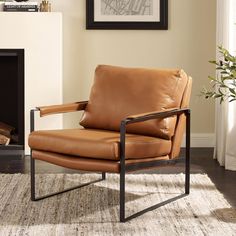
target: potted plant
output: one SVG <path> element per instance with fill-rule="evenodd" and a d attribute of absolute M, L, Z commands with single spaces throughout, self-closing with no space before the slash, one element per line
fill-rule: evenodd
<path fill-rule="evenodd" d="M 216 70 L 219 72 L 217 76 L 207 76 L 210 81 L 210 89 L 206 89 L 206 88 L 202 91 L 202 95 L 207 99 L 213 98 L 215 99 L 219 99 L 221 103 L 226 100 L 230 101 L 228 102 L 236 101 L 236 57 L 230 54 L 228 50 L 227 50 L 221 46 L 218 46 L 220 57 L 218 61 L 208 61 L 211 63 L 215 65 L 216 65 Z"/>

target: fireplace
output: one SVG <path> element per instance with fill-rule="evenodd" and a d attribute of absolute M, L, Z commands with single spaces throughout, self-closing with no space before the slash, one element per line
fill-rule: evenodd
<path fill-rule="evenodd" d="M 25 130 L 24 123 L 24 49 L 0 49 L 0 138 L 1 136 L 0 150 L 24 150 L 24 134 Z"/>

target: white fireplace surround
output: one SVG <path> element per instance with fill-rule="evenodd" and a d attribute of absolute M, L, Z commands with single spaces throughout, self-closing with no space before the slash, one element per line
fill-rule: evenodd
<path fill-rule="evenodd" d="M 25 57 L 25 153 L 29 155 L 28 138 L 30 127 L 30 110 L 37 106 L 57 104 L 62 104 L 62 21 L 62 13 L 28 13 L 20 12 L 18 13 L 0 12 L 0 49 L 24 49 Z M 63 124 L 62 115 L 57 115 L 38 119 L 38 114 L 36 117 L 36 129 L 53 129 L 62 128 Z"/>

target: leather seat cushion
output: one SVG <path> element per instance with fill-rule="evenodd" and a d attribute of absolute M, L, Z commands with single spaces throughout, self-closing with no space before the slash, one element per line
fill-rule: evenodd
<path fill-rule="evenodd" d="M 80 170 L 91 171 L 99 171 L 106 172 L 119 173 L 120 171 L 120 161 L 105 160 L 90 158 L 85 158 L 70 156 L 62 154 L 48 152 L 42 151 L 33 150 L 32 153 L 32 157 L 35 159 L 48 162 L 52 164 L 58 165 L 63 167 Z M 164 160 L 169 160 L 169 156 L 163 156 L 159 157 L 140 159 L 130 159 L 125 162 L 125 164 L 127 167 L 130 165 L 150 162 Z M 138 169 L 142 169 L 141 165 Z"/>
<path fill-rule="evenodd" d="M 83 157 L 102 159 L 113 160 L 120 160 L 119 150 L 120 136 L 119 132 L 101 130 L 87 129 L 64 129 L 62 130 L 49 130 L 35 131 L 30 134 L 29 139 L 29 145 L 31 149 L 64 154 Z M 148 158 L 153 157 L 168 155 L 171 150 L 171 141 L 154 137 L 145 136 L 132 134 L 127 134 L 126 139 L 126 159 Z"/>
<path fill-rule="evenodd" d="M 173 70 L 144 69 L 142 68 L 127 68 L 103 65 L 101 65 L 96 68 L 94 83 L 92 87 L 88 104 L 86 107 L 84 114 L 80 123 L 83 127 L 88 128 L 102 129 L 115 131 L 119 131 L 120 127 L 120 122 L 128 116 L 155 111 L 162 111 L 171 108 L 178 108 L 180 107 L 183 95 L 188 79 L 188 77 L 184 71 L 179 69 Z M 132 133 L 170 139 L 174 134 L 176 122 L 176 117 L 164 118 L 166 119 L 153 120 L 127 125 L 127 132 Z"/>

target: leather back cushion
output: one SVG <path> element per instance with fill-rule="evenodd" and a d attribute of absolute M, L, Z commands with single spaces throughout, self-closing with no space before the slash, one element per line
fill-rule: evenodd
<path fill-rule="evenodd" d="M 179 108 L 188 79 L 187 76 L 183 70 L 161 70 L 153 69 L 131 68 L 125 68 L 105 65 L 101 65 L 96 68 L 95 77 L 88 104 L 85 110 L 84 114 L 80 123 L 83 127 L 88 128 L 102 129 L 116 131 L 120 131 L 120 121 L 128 116 L 147 112 L 160 111 L 171 108 Z M 176 116 L 170 118 L 151 120 L 129 125 L 127 127 L 127 132 L 132 133 L 169 139 L 173 136 L 176 123 Z"/>

